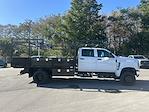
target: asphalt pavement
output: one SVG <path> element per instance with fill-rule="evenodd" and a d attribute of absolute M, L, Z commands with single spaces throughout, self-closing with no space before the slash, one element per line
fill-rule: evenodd
<path fill-rule="evenodd" d="M 18 75 L 20 70 L 21 69 L 7 68 L 1 68 L 0 71 L 0 112 L 148 112 L 149 110 L 149 69 L 145 69 L 141 70 L 140 75 L 137 79 L 135 86 L 123 86 L 117 81 L 109 79 L 97 79 L 95 78 L 91 79 L 73 78 L 63 77 L 59 78 L 55 78 L 47 84 L 41 85 L 37 85 L 32 82 L 32 78 L 28 78 L 28 74 L 22 75 Z"/>

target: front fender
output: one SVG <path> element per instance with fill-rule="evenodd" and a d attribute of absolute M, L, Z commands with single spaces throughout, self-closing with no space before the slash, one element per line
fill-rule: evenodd
<path fill-rule="evenodd" d="M 138 74 L 136 69 L 132 67 L 125 67 L 123 68 L 122 68 L 116 71 L 116 76 L 119 77 L 120 77 L 123 72 L 128 71 L 135 72 L 133 73 L 137 76 L 140 74 Z"/>

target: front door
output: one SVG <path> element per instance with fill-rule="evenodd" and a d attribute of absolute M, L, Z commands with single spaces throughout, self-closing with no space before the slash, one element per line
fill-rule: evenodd
<path fill-rule="evenodd" d="M 97 62 L 95 63 L 97 63 L 96 70 L 98 72 L 105 72 L 114 73 L 116 71 L 116 67 L 117 63 L 116 65 L 117 61 L 116 63 L 116 58 L 109 52 L 105 50 L 97 50 L 97 56 L 98 54 L 97 58 Z"/>

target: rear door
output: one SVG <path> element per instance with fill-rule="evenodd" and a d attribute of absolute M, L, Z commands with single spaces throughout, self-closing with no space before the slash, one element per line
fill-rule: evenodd
<path fill-rule="evenodd" d="M 96 68 L 96 64 L 95 51 L 94 49 L 80 49 L 79 53 L 80 51 L 79 55 L 78 60 L 78 71 L 81 72 L 95 72 Z"/>

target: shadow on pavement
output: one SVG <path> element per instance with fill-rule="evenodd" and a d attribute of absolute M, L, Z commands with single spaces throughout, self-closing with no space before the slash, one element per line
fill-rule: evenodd
<path fill-rule="evenodd" d="M 94 89 L 95 89 L 101 92 L 101 91 L 108 92 L 119 92 L 119 93 L 124 90 L 128 90 L 141 91 L 147 91 L 148 93 L 149 89 L 149 80 L 137 80 L 135 85 L 131 86 L 125 86 L 121 85 L 119 81 L 112 80 L 108 80 L 92 79 L 80 79 L 72 78 L 68 79 L 58 78 L 54 78 L 56 79 L 52 79 L 48 84 L 40 84 L 36 86 L 44 88 L 59 89 L 80 89 L 80 91 L 82 91 L 86 89 L 89 91 L 89 90 Z"/>

